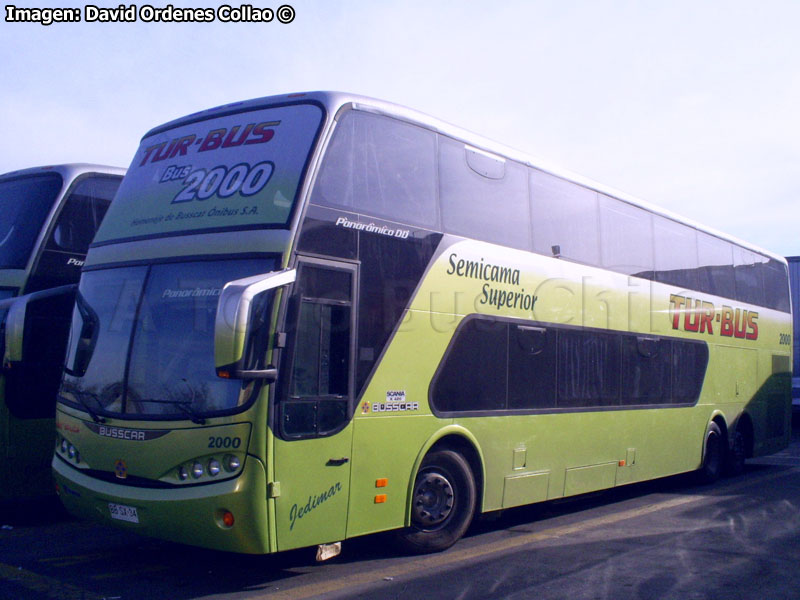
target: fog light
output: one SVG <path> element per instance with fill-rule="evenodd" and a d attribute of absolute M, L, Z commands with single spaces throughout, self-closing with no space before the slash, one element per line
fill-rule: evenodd
<path fill-rule="evenodd" d="M 184 466 L 180 466 L 178 469 L 178 476 L 179 480 L 183 481 L 187 480 L 189 475 L 187 470 Z"/>
<path fill-rule="evenodd" d="M 225 469 L 230 472 L 238 470 L 240 466 L 240 461 L 236 456 L 232 455 L 227 455 L 224 460 Z"/>
<path fill-rule="evenodd" d="M 229 511 L 224 511 L 222 515 L 222 520 L 223 524 L 227 527 L 232 527 L 235 520 L 233 514 Z"/>
<path fill-rule="evenodd" d="M 192 469 L 192 476 L 196 479 L 200 478 L 204 473 L 204 469 L 203 465 L 198 462 L 197 462 L 193 464 Z"/>

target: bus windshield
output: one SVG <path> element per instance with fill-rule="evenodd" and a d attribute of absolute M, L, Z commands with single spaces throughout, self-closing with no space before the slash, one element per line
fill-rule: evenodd
<path fill-rule="evenodd" d="M 225 282 L 275 270 L 276 259 L 237 259 L 160 264 L 90 271 L 83 274 L 74 313 L 60 400 L 96 413 L 129 418 L 161 418 L 184 419 L 236 411 L 248 402 L 240 382 L 221 379 L 216 374 L 214 359 L 214 326 L 218 299 Z"/>
<path fill-rule="evenodd" d="M 253 109 L 180 122 L 172 127 L 159 129 L 144 138 L 114 201 L 95 238 L 95 244 L 150 237 L 160 237 L 189 232 L 193 233 L 262 228 L 288 227 L 301 180 L 322 121 L 322 108 L 312 104 L 296 104 Z"/>
<path fill-rule="evenodd" d="M 61 175 L 53 172 L 38 175 L 0 180 L 0 268 L 17 269 L 25 269 L 35 243 L 49 212 L 61 189 L 63 182 Z"/>

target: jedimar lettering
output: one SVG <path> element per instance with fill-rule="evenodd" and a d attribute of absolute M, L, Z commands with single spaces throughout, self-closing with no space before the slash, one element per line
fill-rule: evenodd
<path fill-rule="evenodd" d="M 331 485 L 329 489 L 315 496 L 309 496 L 306 505 L 300 506 L 295 503 L 290 510 L 290 531 L 294 528 L 296 521 L 307 515 L 338 493 L 342 491 L 342 487 L 340 482 L 336 482 L 335 484 Z"/>

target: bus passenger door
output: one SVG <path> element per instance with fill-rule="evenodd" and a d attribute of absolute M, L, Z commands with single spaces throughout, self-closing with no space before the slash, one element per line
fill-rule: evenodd
<path fill-rule="evenodd" d="M 341 540 L 345 537 L 351 466 L 355 331 L 356 265 L 309 258 L 297 262 L 297 277 L 288 303 L 286 317 L 286 348 L 271 421 L 275 436 L 273 456 L 274 478 L 278 485 L 273 485 L 278 549 L 283 550 Z"/>

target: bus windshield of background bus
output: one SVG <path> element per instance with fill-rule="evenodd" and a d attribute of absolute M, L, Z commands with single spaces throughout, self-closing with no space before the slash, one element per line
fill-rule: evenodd
<path fill-rule="evenodd" d="M 74 312 L 66 362 L 67 373 L 62 384 L 60 400 L 95 413 L 115 416 L 183 419 L 239 410 L 248 400 L 241 382 L 217 378 L 214 359 L 214 327 L 218 300 L 223 286 L 229 281 L 273 271 L 278 263 L 274 258 L 202 261 L 148 265 L 90 271 L 83 274 L 79 287 L 79 299 Z"/>
<path fill-rule="evenodd" d="M 288 226 L 300 182 L 322 120 L 322 109 L 313 104 L 296 104 L 240 112 L 178 125 L 144 138 L 114 201 L 95 239 L 95 243 L 184 233 Z"/>
<path fill-rule="evenodd" d="M 62 177 L 56 173 L 45 174 L 0 180 L 0 268 L 15 269 L 24 269 L 27 265 L 31 252 L 44 223 L 63 184 Z"/>

